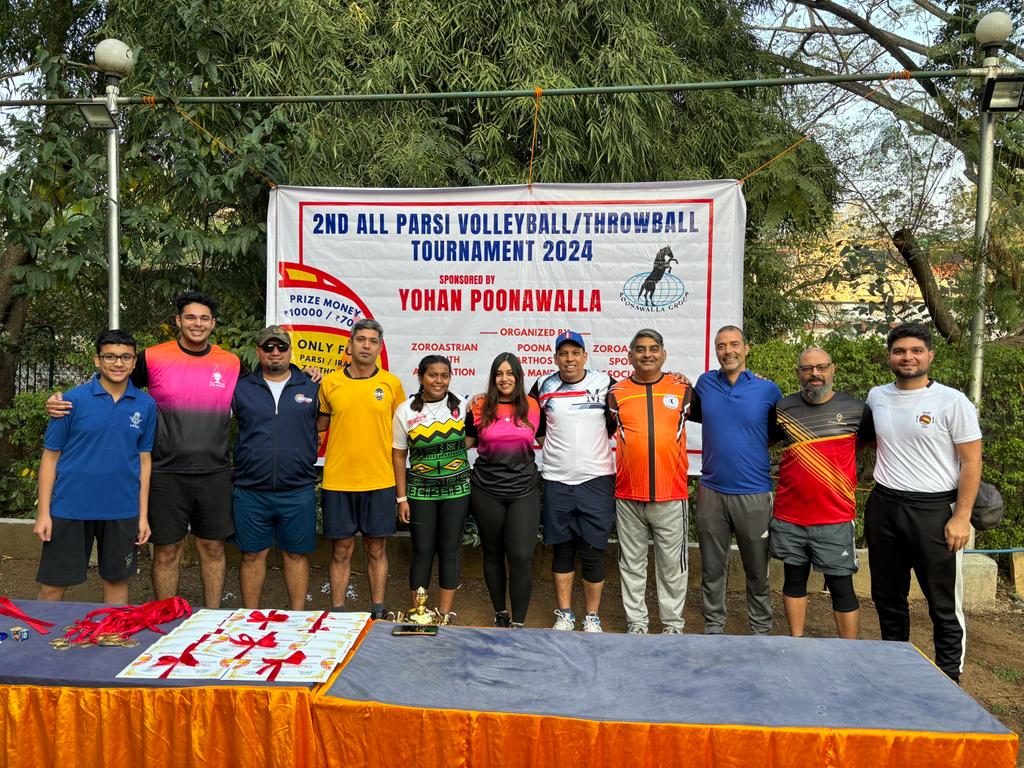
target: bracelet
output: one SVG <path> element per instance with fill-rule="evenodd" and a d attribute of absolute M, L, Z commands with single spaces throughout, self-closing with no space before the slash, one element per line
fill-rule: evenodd
<path fill-rule="evenodd" d="M 396 503 L 401 503 L 409 501 L 407 496 L 402 496 L 404 497 L 400 497 L 396 498 Z"/>

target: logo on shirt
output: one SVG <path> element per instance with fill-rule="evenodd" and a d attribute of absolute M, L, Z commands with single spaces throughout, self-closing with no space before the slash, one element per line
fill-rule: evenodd
<path fill-rule="evenodd" d="M 838 411 L 835 415 L 835 422 L 839 424 L 841 424 L 844 422 L 844 418 L 842 413 Z"/>
<path fill-rule="evenodd" d="M 417 425 L 426 421 L 427 417 L 424 413 L 419 413 L 410 418 L 407 423 L 407 426 L 411 428 Z"/>
<path fill-rule="evenodd" d="M 301 393 L 297 393 L 294 397 L 295 402 L 299 404 L 304 404 L 313 403 L 312 399 L 305 395 Z"/>
<path fill-rule="evenodd" d="M 216 366 L 209 382 L 209 386 L 219 388 L 225 388 L 226 385 L 224 381 L 222 372 L 220 371 L 219 366 Z"/>
<path fill-rule="evenodd" d="M 139 429 L 142 421 L 142 414 L 137 411 L 132 414 L 129 420 L 130 427 L 135 429 Z"/>
<path fill-rule="evenodd" d="M 918 415 L 917 420 L 922 427 L 926 428 L 933 422 L 933 418 L 930 412 L 925 411 Z"/>
<path fill-rule="evenodd" d="M 676 410 L 679 406 L 679 400 L 677 396 L 673 394 L 668 394 L 663 397 L 663 403 L 665 407 L 671 410 Z"/>
<path fill-rule="evenodd" d="M 374 390 L 374 396 L 377 401 L 382 401 L 384 398 L 384 390 L 379 387 Z"/>

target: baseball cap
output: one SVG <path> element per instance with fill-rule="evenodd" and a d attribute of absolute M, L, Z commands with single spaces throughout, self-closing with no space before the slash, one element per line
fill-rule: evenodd
<path fill-rule="evenodd" d="M 563 343 L 570 342 L 575 344 L 585 350 L 586 346 L 583 337 L 579 333 L 569 330 L 567 330 L 557 336 L 554 346 L 554 351 L 557 352 L 559 348 Z"/>
<path fill-rule="evenodd" d="M 279 325 L 272 325 L 261 330 L 257 336 L 256 341 L 257 347 L 272 339 L 278 340 L 290 346 L 291 342 L 290 337 L 286 331 Z"/>

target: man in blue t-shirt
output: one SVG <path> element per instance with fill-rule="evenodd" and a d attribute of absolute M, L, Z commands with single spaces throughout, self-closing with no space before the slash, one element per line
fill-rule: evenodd
<path fill-rule="evenodd" d="M 721 369 L 704 373 L 697 381 L 689 419 L 703 424 L 702 474 L 698 491 L 696 519 L 702 566 L 703 609 L 706 634 L 723 634 L 726 617 L 726 570 L 731 538 L 734 533 L 745 571 L 749 619 L 752 634 L 768 634 L 772 625 L 771 592 L 767 574 L 769 552 L 768 531 L 772 513 L 772 488 L 768 450 L 769 426 L 774 423 L 774 408 L 781 395 L 778 385 L 747 372 L 745 364 L 749 348 L 743 329 L 727 324 L 715 336 L 715 351 Z"/>
<path fill-rule="evenodd" d="M 94 363 L 98 371 L 91 380 L 63 394 L 75 406 L 65 418 L 49 420 L 39 474 L 37 519 L 33 530 L 43 543 L 38 574 L 40 600 L 61 601 L 68 586 L 84 583 L 94 539 L 97 543 L 100 576 L 106 604 L 128 603 L 128 578 L 136 573 L 136 547 L 147 542 L 150 535 L 147 507 L 153 443 L 156 431 L 157 416 L 155 400 L 132 385 L 130 376 L 135 366 L 137 341 L 123 330 L 108 330 L 96 340 Z"/>

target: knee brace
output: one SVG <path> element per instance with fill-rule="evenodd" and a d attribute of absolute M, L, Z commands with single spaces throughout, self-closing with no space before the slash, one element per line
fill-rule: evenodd
<path fill-rule="evenodd" d="M 803 565 L 793 565 L 788 563 L 784 563 L 784 574 L 783 595 L 795 598 L 803 598 L 807 596 L 807 584 L 811 569 L 810 563 Z"/>
<path fill-rule="evenodd" d="M 553 545 L 552 570 L 553 573 L 575 573 L 575 562 L 576 540 L 570 540 Z"/>
<path fill-rule="evenodd" d="M 592 583 L 599 583 L 605 580 L 606 571 L 604 557 L 604 551 L 596 548 L 581 540 L 580 543 L 580 553 L 582 577 L 584 581 Z"/>
<path fill-rule="evenodd" d="M 851 612 L 859 608 L 859 601 L 854 591 L 852 579 L 852 575 L 825 575 L 824 579 L 832 599 L 832 604 L 834 612 Z"/>

